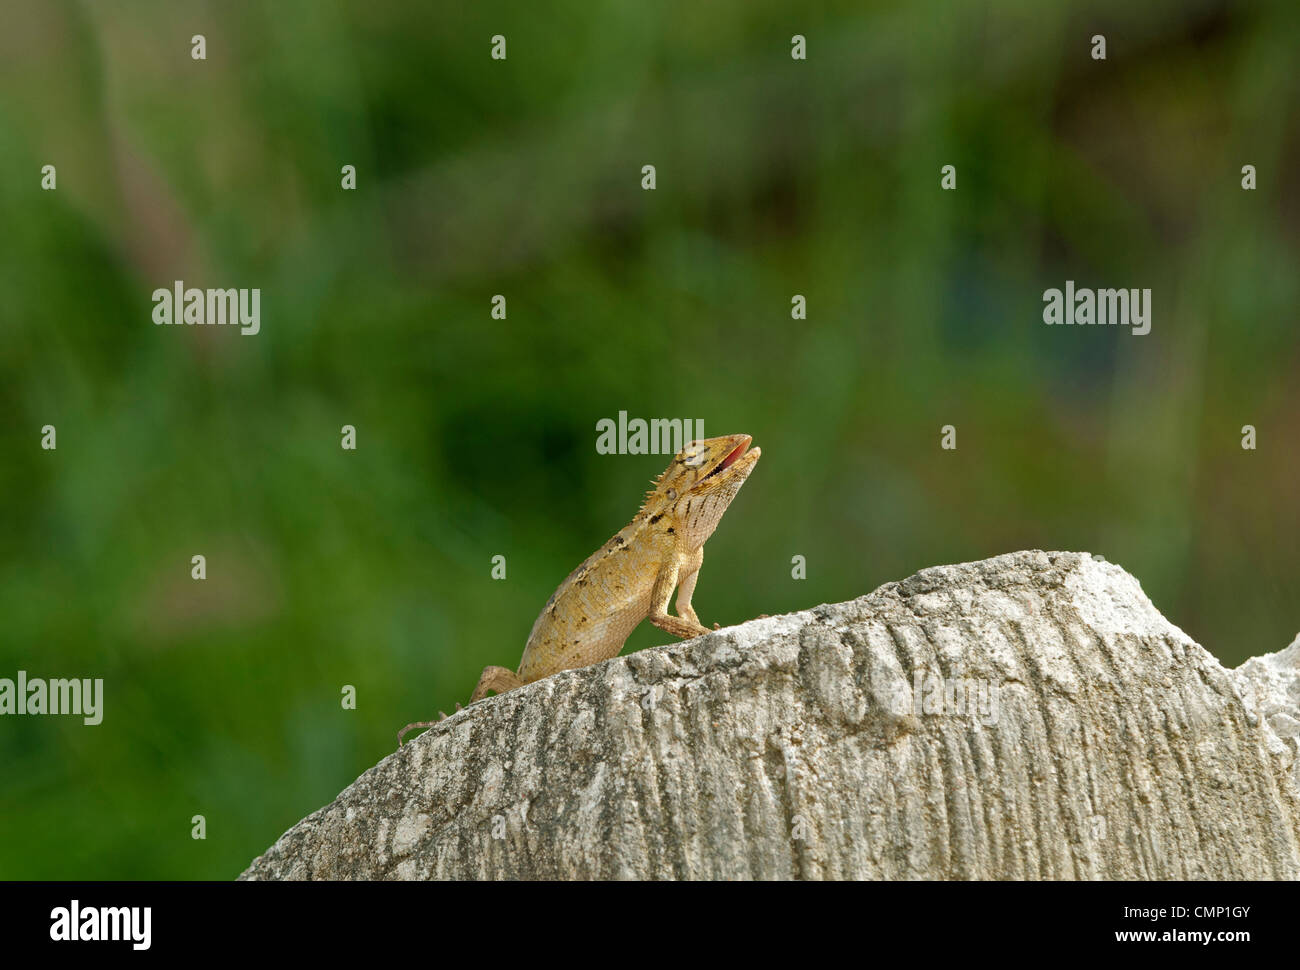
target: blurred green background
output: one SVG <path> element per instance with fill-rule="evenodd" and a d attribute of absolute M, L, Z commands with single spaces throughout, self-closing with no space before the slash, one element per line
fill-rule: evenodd
<path fill-rule="evenodd" d="M 1129 569 L 1164 613 L 1228 664 L 1285 646 L 1299 630 L 1300 192 L 1300 4 L 1203 2 L 796 4 L 738 0 L 691 3 L 142 2 L 8 2 L 0 35 L 0 676 L 103 677 L 104 724 L 67 717 L 0 718 L 0 877 L 227 878 L 392 749 L 397 728 L 465 700 L 484 663 L 515 665 L 535 615 L 563 576 L 630 518 L 665 457 L 596 454 L 596 421 L 618 415 L 699 418 L 708 434 L 750 432 L 765 456 L 711 543 L 695 601 L 704 621 L 728 623 L 855 597 L 924 567 L 1031 548 L 1093 551 Z M 1044 326 L 1042 292 L 1065 283 L 1153 289 L 1152 333 Z M 151 291 L 178 278 L 195 287 L 261 287 L 263 332 L 152 325 Z M 667 640 L 644 623 L 627 650 Z M 957 166 L 958 191 L 939 191 L 941 165 Z M 190 580 L 190 556 L 207 555 L 208 580 Z M 58 191 L 40 191 L 43 164 L 57 165 Z M 940 450 L 940 426 L 958 427 L 958 450 Z M 507 36 L 507 61 L 489 59 L 491 35 Z M 39 449 L 42 425 L 57 426 L 58 451 Z M 342 425 L 357 426 L 358 451 L 340 450 Z M 1258 167 L 1258 190 L 1241 190 L 1241 165 Z M 657 190 L 640 190 L 641 165 L 657 166 Z M 1107 36 L 1107 61 L 1090 59 L 1092 34 Z M 808 320 L 790 319 L 794 293 L 808 297 Z M 1258 427 L 1258 451 L 1241 449 L 1242 425 Z M 790 59 L 794 33 L 807 35 L 807 61 Z M 357 166 L 357 191 L 340 189 L 342 165 Z M 192 815 L 207 817 L 207 840 L 190 839 Z M 496 293 L 508 297 L 507 320 L 488 316 Z M 194 33 L 206 35 L 207 60 L 190 59 Z M 495 554 L 507 556 L 508 579 L 489 578 Z M 791 579 L 793 555 L 807 556 L 807 580 Z M 357 687 L 357 710 L 340 707 L 345 684 Z"/>

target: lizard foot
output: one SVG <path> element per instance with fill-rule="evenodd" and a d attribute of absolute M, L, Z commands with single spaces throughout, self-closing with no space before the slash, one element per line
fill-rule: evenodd
<path fill-rule="evenodd" d="M 488 666 L 484 670 L 478 683 L 471 696 L 471 704 L 487 696 L 488 691 L 493 691 L 499 694 L 523 686 L 523 682 L 519 679 L 515 672 L 499 666 Z"/>

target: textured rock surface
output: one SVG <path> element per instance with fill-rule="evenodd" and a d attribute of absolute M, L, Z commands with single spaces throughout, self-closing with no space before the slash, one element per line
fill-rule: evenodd
<path fill-rule="evenodd" d="M 243 878 L 1297 878 L 1300 874 L 1300 804 L 1296 784 L 1300 705 L 1300 643 L 1231 672 L 1160 614 L 1126 571 L 1085 554 L 1031 552 L 929 569 L 855 600 L 750 623 L 552 677 L 464 710 L 381 761 L 325 807 L 293 827 L 245 872 Z"/>

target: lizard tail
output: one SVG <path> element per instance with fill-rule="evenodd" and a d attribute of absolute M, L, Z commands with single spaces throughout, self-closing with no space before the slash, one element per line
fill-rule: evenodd
<path fill-rule="evenodd" d="M 490 690 L 500 694 L 524 684 L 514 672 L 500 666 L 488 666 L 484 670 L 469 702 L 471 703 L 481 700 Z M 440 719 L 433 721 L 414 722 L 405 726 L 398 734 L 399 748 L 404 737 L 409 731 L 430 727 L 447 718 L 445 713 L 440 712 Z M 457 702 L 456 711 L 462 710 L 461 705 Z"/>
<path fill-rule="evenodd" d="M 484 670 L 476 687 L 471 696 L 470 703 L 477 702 L 486 696 L 489 691 L 493 691 L 499 694 L 524 685 L 516 673 L 506 668 L 497 666 L 488 666 Z"/>
<path fill-rule="evenodd" d="M 413 730 L 434 726 L 447 717 L 443 713 L 438 720 L 418 722 L 413 722 L 407 725 L 398 732 L 398 743 L 400 749 L 405 734 Z"/>

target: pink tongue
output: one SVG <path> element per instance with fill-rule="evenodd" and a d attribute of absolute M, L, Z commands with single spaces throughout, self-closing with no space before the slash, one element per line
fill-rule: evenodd
<path fill-rule="evenodd" d="M 722 471 L 729 467 L 744 453 L 746 446 L 741 444 L 731 452 L 718 467 L 717 471 Z"/>

